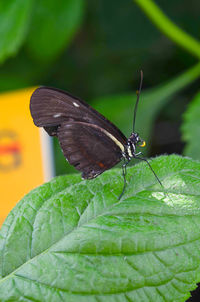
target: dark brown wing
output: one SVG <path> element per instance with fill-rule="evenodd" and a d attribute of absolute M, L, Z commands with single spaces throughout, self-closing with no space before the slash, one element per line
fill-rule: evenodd
<path fill-rule="evenodd" d="M 82 177 L 86 179 L 91 179 L 96 177 L 100 174 L 109 169 L 115 165 L 120 161 L 122 156 L 123 146 L 120 146 L 120 142 L 113 137 L 109 137 L 107 132 L 103 129 L 95 125 L 90 124 L 81 122 L 70 122 L 66 123 L 63 123 L 58 130 L 58 138 L 63 152 L 68 161 L 72 165 L 78 170 L 82 172 Z"/>
<path fill-rule="evenodd" d="M 78 121 L 96 125 L 106 130 L 118 139 L 123 145 L 126 141 L 126 138 L 119 129 L 103 116 L 83 101 L 63 91 L 57 89 L 45 87 L 41 87 L 36 89 L 32 95 L 30 103 L 30 109 L 35 125 L 39 127 L 43 127 L 50 135 L 57 135 L 57 130 L 60 125 L 64 122 Z"/>

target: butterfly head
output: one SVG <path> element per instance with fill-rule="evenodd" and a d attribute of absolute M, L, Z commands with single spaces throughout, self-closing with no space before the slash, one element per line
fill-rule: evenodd
<path fill-rule="evenodd" d="M 127 141 L 126 149 L 126 153 L 125 154 L 127 159 L 130 160 L 131 158 L 136 156 L 136 148 L 137 146 L 144 147 L 146 145 L 145 141 L 141 139 L 138 133 L 133 132 L 130 136 Z"/>
<path fill-rule="evenodd" d="M 134 146 L 138 146 L 137 145 L 141 147 L 145 147 L 146 146 L 146 142 L 142 139 L 140 137 L 138 133 L 134 133 L 134 131 L 129 138 L 130 144 L 131 142 Z"/>

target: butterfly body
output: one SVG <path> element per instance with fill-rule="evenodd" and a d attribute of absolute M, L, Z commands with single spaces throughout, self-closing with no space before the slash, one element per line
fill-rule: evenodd
<path fill-rule="evenodd" d="M 128 140 L 119 129 L 102 115 L 86 103 L 78 98 L 66 92 L 57 89 L 46 87 L 40 87 L 34 91 L 31 98 L 30 105 L 30 109 L 33 120 L 36 126 L 44 128 L 50 136 L 57 136 L 64 155 L 68 162 L 78 170 L 82 172 L 82 177 L 86 179 L 91 179 L 96 177 L 105 171 L 113 167 L 123 159 L 128 163 L 132 157 L 136 157 L 136 145 L 142 142 L 138 134 L 133 132 Z"/>

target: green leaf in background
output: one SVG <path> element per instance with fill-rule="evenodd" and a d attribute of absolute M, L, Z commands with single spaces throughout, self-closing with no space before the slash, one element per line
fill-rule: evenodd
<path fill-rule="evenodd" d="M 32 6 L 33 0 L 25 0 L 27 1 L 21 0 L 1 0 L 0 5 L 0 62 L 2 62 L 8 57 L 15 54 L 19 49 L 23 42 L 26 36 L 29 25 L 29 21 L 32 10 Z"/>
<path fill-rule="evenodd" d="M 40 60 L 44 61 L 48 61 L 54 59 L 70 43 L 80 24 L 82 20 L 84 9 L 84 0 L 42 0 L 35 2 L 35 7 L 32 21 L 31 26 L 28 37 L 27 45 L 30 52 L 34 57 Z"/>
<path fill-rule="evenodd" d="M 136 127 L 135 131 L 138 131 L 143 139 L 147 140 L 147 148 L 144 148 L 144 153 L 148 151 L 149 143 L 150 139 L 149 137 L 152 130 L 153 124 L 156 117 L 159 112 L 168 102 L 172 101 L 172 99 L 175 95 L 177 93 L 195 80 L 200 76 L 200 62 L 193 67 L 188 70 L 170 81 L 148 91 L 142 91 L 136 119 Z M 96 100 L 93 105 L 98 110 L 119 127 L 123 131 L 126 136 L 130 135 L 132 131 L 133 115 L 134 106 L 136 101 L 136 94 L 132 93 L 133 94 L 128 94 L 113 96 L 103 97 Z"/>
<path fill-rule="evenodd" d="M 191 103 L 190 103 L 188 108 L 184 114 L 183 119 L 182 130 L 183 138 L 186 143 L 186 146 L 184 150 L 184 154 L 191 157 L 195 159 L 200 159 L 200 91 L 195 97 Z"/>
<path fill-rule="evenodd" d="M 1 266 L 0 301 L 55 301 L 83 302 L 158 301 L 185 301 L 200 280 L 200 260 L 199 256 L 200 240 L 200 163 L 177 155 L 158 157 L 151 161 L 152 166 L 160 178 L 169 195 L 163 193 L 153 174 L 144 162 L 128 169 L 128 185 L 124 197 L 119 201 L 117 197 L 121 191 L 123 184 L 121 170 L 115 169 L 108 171 L 96 179 L 89 181 L 81 180 L 79 175 L 58 177 L 31 192 L 21 200 L 11 212 L 2 227 L 0 235 Z"/>

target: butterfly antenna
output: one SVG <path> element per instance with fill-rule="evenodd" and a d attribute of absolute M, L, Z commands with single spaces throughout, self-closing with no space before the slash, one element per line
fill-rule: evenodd
<path fill-rule="evenodd" d="M 133 125 L 133 131 L 134 133 L 135 125 L 136 117 L 137 109 L 140 97 L 141 89 L 142 89 L 143 77 L 143 72 L 141 69 L 140 74 L 140 81 L 139 90 L 137 90 L 137 98 L 134 110 Z"/>

